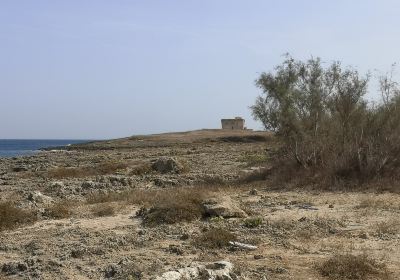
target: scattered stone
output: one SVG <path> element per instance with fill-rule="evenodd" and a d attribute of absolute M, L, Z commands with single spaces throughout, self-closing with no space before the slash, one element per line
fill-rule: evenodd
<path fill-rule="evenodd" d="M 263 259 L 266 258 L 262 255 L 254 255 L 254 259 L 257 260 Z"/>
<path fill-rule="evenodd" d="M 28 171 L 28 168 L 24 166 L 17 166 L 12 169 L 14 173 L 15 172 L 23 172 Z"/>
<path fill-rule="evenodd" d="M 26 264 L 21 262 L 11 262 L 3 264 L 2 268 L 2 272 L 6 274 L 7 275 L 14 275 L 20 272 L 25 271 L 28 269 Z"/>
<path fill-rule="evenodd" d="M 54 200 L 50 197 L 42 194 L 42 193 L 38 191 L 34 191 L 28 194 L 28 200 L 34 203 L 39 204 L 45 204 L 47 205 L 52 203 L 53 201 Z"/>
<path fill-rule="evenodd" d="M 203 265 L 193 265 L 189 267 L 184 268 L 173 271 L 169 271 L 164 273 L 160 276 L 155 278 L 155 280 L 185 280 L 196 279 L 219 280 L 234 280 L 238 278 L 233 272 L 234 267 L 232 263 L 225 261 L 220 261 L 209 264 Z"/>
<path fill-rule="evenodd" d="M 92 181 L 86 181 L 81 184 L 82 189 L 87 190 L 96 188 L 95 187 L 95 183 Z"/>
<path fill-rule="evenodd" d="M 329 206 L 330 209 L 333 209 L 334 207 L 333 203 L 332 205 L 331 203 Z"/>
<path fill-rule="evenodd" d="M 257 248 L 257 246 L 255 246 L 248 244 L 238 242 L 230 241 L 229 244 L 234 247 L 247 250 L 256 250 Z"/>

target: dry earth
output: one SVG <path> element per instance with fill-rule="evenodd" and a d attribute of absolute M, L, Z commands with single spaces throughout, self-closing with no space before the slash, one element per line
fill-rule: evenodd
<path fill-rule="evenodd" d="M 217 130 L 203 130 L 193 132 L 134 137 L 71 147 L 67 150 L 42 152 L 34 156 L 0 160 L 0 189 L 2 202 L 11 201 L 19 208 L 32 212 L 38 219 L 33 223 L 21 224 L 13 228 L 4 228 L 0 233 L 0 279 L 155 279 L 167 272 L 191 266 L 208 264 L 217 261 L 228 261 L 235 267 L 226 278 L 187 278 L 192 279 L 331 279 L 318 269 L 329 258 L 346 254 L 366 256 L 386 266 L 380 273 L 367 275 L 365 279 L 400 279 L 400 195 L 391 193 L 357 192 L 321 192 L 313 190 L 278 190 L 267 180 L 244 183 L 241 178 L 268 165 L 268 152 L 276 146 L 272 136 L 263 132 L 225 132 Z M 137 213 L 145 205 L 133 197 L 136 191 L 170 192 L 169 200 L 179 199 L 173 195 L 183 188 L 193 191 L 195 197 L 203 188 L 209 199 L 222 203 L 222 211 L 236 210 L 234 214 L 220 214 L 227 217 L 210 216 L 171 224 L 146 225 Z M 235 235 L 238 242 L 256 246 L 254 251 L 227 244 L 209 247 L 203 246 L 201 236 L 213 229 L 222 229 Z M 151 168 L 154 161 L 165 157 L 171 158 L 180 165 L 165 170 Z M 124 195 L 101 201 L 94 198 L 120 193 Z M 131 200 L 124 200 L 125 193 L 131 195 Z M 56 216 L 50 211 L 59 212 Z"/>

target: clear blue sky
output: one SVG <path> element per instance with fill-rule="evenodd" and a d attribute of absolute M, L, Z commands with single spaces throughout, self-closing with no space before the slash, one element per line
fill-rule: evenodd
<path fill-rule="evenodd" d="M 112 138 L 140 134 L 219 127 L 221 118 L 244 116 L 249 128 L 261 128 L 252 119 L 248 108 L 260 92 L 253 83 L 261 71 L 268 71 L 281 61 L 283 53 L 290 52 L 295 58 L 304 59 L 314 55 L 326 61 L 339 60 L 358 67 L 361 72 L 374 69 L 387 70 L 393 62 L 400 60 L 400 1 L 358 0 L 271 1 L 197 0 L 145 0 L 68 0 L 62 1 L 46 0 L 0 0 L 0 138 L 70 138 L 89 139 Z"/>

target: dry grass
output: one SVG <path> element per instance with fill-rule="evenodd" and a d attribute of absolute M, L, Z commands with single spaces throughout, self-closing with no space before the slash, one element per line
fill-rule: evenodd
<path fill-rule="evenodd" d="M 400 209 L 400 203 L 396 200 L 391 199 L 389 198 L 385 198 L 367 197 L 360 201 L 360 203 L 355 207 L 358 209 L 372 209 L 377 210 L 375 209 L 388 210 L 396 210 Z"/>
<path fill-rule="evenodd" d="M 75 207 L 76 203 L 70 201 L 65 200 L 61 201 L 60 201 L 45 209 L 45 215 L 48 217 L 55 219 L 63 219 L 71 217 L 73 213 L 73 208 Z"/>
<path fill-rule="evenodd" d="M 111 161 L 113 162 L 105 162 L 98 164 L 94 166 L 69 168 L 65 167 L 60 167 L 47 171 L 46 177 L 55 179 L 70 178 L 78 178 L 91 176 L 111 174 L 115 173 L 116 171 L 125 169 L 128 167 L 128 163 L 117 162 Z"/>
<path fill-rule="evenodd" d="M 195 189 L 177 189 L 173 192 L 167 191 L 158 192 L 149 202 L 150 206 L 147 210 L 142 212 L 143 223 L 148 226 L 155 226 L 161 224 L 172 224 L 180 222 L 187 222 L 202 218 L 205 214 L 202 202 L 206 194 Z"/>
<path fill-rule="evenodd" d="M 339 255 L 335 255 L 321 263 L 317 268 L 321 275 L 329 278 L 330 279 L 340 280 L 351 279 L 359 279 L 361 280 L 368 279 L 373 276 L 377 279 L 388 279 L 385 265 L 377 262 L 377 261 L 367 256 L 366 254 L 358 255 L 347 254 L 343 255 L 337 254 Z"/>
<path fill-rule="evenodd" d="M 391 235 L 395 235 L 399 233 L 400 231 L 400 222 L 396 220 L 392 219 L 394 220 L 383 221 L 378 223 L 374 225 L 374 235 L 376 236 Z"/>
<path fill-rule="evenodd" d="M 229 231 L 223 228 L 213 228 L 204 232 L 198 237 L 195 239 L 194 243 L 197 247 L 204 248 L 218 248 L 220 249 L 229 246 L 229 242 L 237 240 L 237 236 Z"/>
<path fill-rule="evenodd" d="M 244 226 L 248 228 L 255 228 L 259 226 L 263 223 L 263 221 L 261 217 L 252 217 L 254 218 L 249 218 L 244 221 Z"/>
<path fill-rule="evenodd" d="M 108 203 L 102 203 L 95 205 L 91 210 L 92 214 L 97 217 L 113 216 L 115 213 L 115 208 L 111 205 Z"/>
<path fill-rule="evenodd" d="M 146 174 L 153 172 L 153 171 L 152 167 L 150 163 L 142 163 L 132 166 L 129 172 L 129 175 L 136 175 L 138 176 Z"/>
<path fill-rule="evenodd" d="M 198 219 L 204 217 L 204 210 L 202 204 L 203 200 L 208 196 L 212 188 L 204 187 L 188 188 L 176 188 L 165 190 L 132 190 L 119 193 L 97 194 L 92 195 L 87 198 L 87 204 L 93 204 L 119 201 L 128 204 L 134 204 L 142 206 L 142 209 L 137 214 L 143 218 L 143 223 L 148 226 L 155 226 L 161 224 L 173 224 L 179 222 L 186 222 Z"/>
<path fill-rule="evenodd" d="M 6 202 L 4 203 L 0 203 L 0 231 L 5 230 L 13 229 L 17 227 L 21 226 L 25 224 L 29 224 L 34 223 L 37 219 L 36 215 L 30 211 L 21 209 L 16 207 L 11 203 L 10 202 Z"/>

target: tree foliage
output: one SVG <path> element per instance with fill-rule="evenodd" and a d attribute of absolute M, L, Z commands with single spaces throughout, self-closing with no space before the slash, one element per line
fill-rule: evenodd
<path fill-rule="evenodd" d="M 355 69 L 342 66 L 340 62 L 334 62 L 326 66 L 322 63 L 320 58 L 312 58 L 306 61 L 296 60 L 287 55 L 282 64 L 275 67 L 274 71 L 267 73 L 262 73 L 256 81 L 256 85 L 263 91 L 251 108 L 254 119 L 262 122 L 264 128 L 275 132 L 282 142 L 282 155 L 292 160 L 302 168 L 323 171 L 336 178 L 340 177 L 367 178 L 391 174 L 398 167 L 400 158 L 400 96 L 397 83 L 393 81 L 393 71 L 389 74 L 381 76 L 379 80 L 382 102 L 374 103 L 369 102 L 365 97 L 370 79 L 370 74 L 362 75 Z"/>

